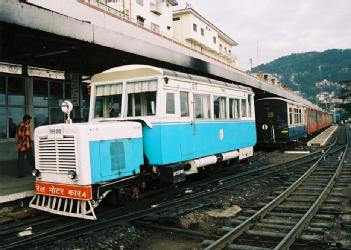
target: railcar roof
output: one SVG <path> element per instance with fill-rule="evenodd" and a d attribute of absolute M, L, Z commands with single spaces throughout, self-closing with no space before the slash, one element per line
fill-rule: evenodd
<path fill-rule="evenodd" d="M 311 103 L 310 104 L 310 105 L 301 104 L 290 100 L 288 99 L 277 97 L 269 97 L 265 98 L 258 99 L 255 101 L 268 100 L 280 100 L 291 104 L 298 105 L 306 107 L 312 108 L 319 111 L 323 111 L 323 109 L 322 109 L 316 105 L 315 105 Z"/>
<path fill-rule="evenodd" d="M 92 84 L 100 82 L 105 82 L 109 81 L 140 77 L 147 76 L 161 76 L 184 79 L 189 80 L 208 83 L 215 85 L 220 85 L 238 89 L 250 92 L 252 92 L 252 88 L 248 87 L 226 82 L 215 80 L 210 78 L 197 75 L 189 74 L 163 68 L 159 68 L 147 65 L 127 65 L 125 66 L 115 67 L 98 74 L 94 75 L 91 80 Z"/>

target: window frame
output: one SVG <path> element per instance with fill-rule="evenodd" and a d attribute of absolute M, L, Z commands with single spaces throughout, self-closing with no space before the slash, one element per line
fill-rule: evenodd
<path fill-rule="evenodd" d="M 228 111 L 227 113 L 228 108 L 227 107 L 228 103 L 227 101 L 228 97 L 227 96 L 219 95 L 215 95 L 214 93 L 213 98 L 212 106 L 213 110 L 213 119 L 216 120 L 223 120 L 228 119 Z M 220 111 L 221 105 L 221 98 L 224 98 L 224 105 L 225 103 L 224 112 L 224 117 L 220 117 L 216 118 L 215 109 L 215 99 L 216 99 L 219 98 L 219 111 L 218 109 L 219 113 L 218 116 L 220 116 L 221 110 Z"/>
<path fill-rule="evenodd" d="M 178 112 L 177 103 L 178 95 L 178 91 L 169 90 L 165 90 L 164 93 L 164 104 L 165 102 L 164 108 L 165 106 L 164 112 L 165 116 L 169 117 L 170 116 L 172 117 L 177 116 Z M 174 96 L 173 103 L 174 113 L 168 113 L 167 110 L 167 100 L 168 94 L 172 94 Z"/>
<path fill-rule="evenodd" d="M 0 77 L 4 77 L 5 81 L 5 103 L 1 104 L 0 103 L 0 108 L 4 108 L 5 112 L 5 119 L 6 137 L 2 138 L 0 138 L 0 142 L 3 141 L 14 141 L 16 137 L 10 137 L 10 130 L 9 117 L 10 119 L 9 109 L 13 108 L 22 109 L 23 111 L 23 115 L 26 114 L 27 110 L 26 105 L 27 99 L 27 95 L 26 90 L 28 86 L 27 85 L 24 77 L 20 75 L 2 74 L 0 74 Z M 23 93 L 24 99 L 24 103 L 19 105 L 15 104 L 9 104 L 9 99 L 8 101 L 9 93 L 9 88 L 8 86 L 9 82 L 9 78 L 16 78 L 21 79 L 22 83 L 24 87 L 24 95 Z M 18 126 L 22 121 L 22 117 L 20 117 L 20 119 L 19 123 L 16 127 L 16 130 Z"/>
<path fill-rule="evenodd" d="M 179 93 L 179 117 L 182 118 L 190 118 L 191 116 L 191 103 L 190 98 L 192 97 L 190 97 L 192 93 L 189 91 L 180 90 Z M 188 114 L 187 116 L 183 116 L 182 113 L 182 106 L 181 95 L 182 93 L 186 93 L 187 95 L 187 100 Z"/>
<path fill-rule="evenodd" d="M 211 107 L 212 99 L 212 95 L 208 93 L 198 92 L 194 92 L 192 93 L 193 97 L 193 102 L 194 108 L 193 106 L 194 111 L 193 116 L 194 120 L 212 120 L 212 112 L 213 112 Z M 205 96 L 209 98 L 207 98 L 208 104 L 207 103 L 208 111 L 207 109 L 209 118 L 204 117 L 198 118 L 196 116 L 196 100 L 195 102 L 196 96 Z M 204 115 L 203 111 L 202 101 L 201 103 L 201 107 L 202 115 Z"/>

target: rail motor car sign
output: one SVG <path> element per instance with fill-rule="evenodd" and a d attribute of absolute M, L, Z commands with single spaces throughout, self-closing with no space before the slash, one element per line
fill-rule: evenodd
<path fill-rule="evenodd" d="M 40 194 L 65 198 L 84 200 L 88 200 L 87 201 L 92 199 L 92 191 L 91 186 L 87 186 L 69 185 L 52 183 L 44 182 L 37 182 L 39 181 L 35 182 L 35 192 L 36 194 Z"/>

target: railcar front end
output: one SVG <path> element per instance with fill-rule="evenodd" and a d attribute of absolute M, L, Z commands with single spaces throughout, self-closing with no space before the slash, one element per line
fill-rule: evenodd
<path fill-rule="evenodd" d="M 259 144 L 264 144 L 285 143 L 297 140 L 302 137 L 306 136 L 305 108 L 303 106 L 281 98 L 263 98 L 255 101 L 256 123 L 257 137 Z"/>
<path fill-rule="evenodd" d="M 63 124 L 52 125 L 39 127 L 35 131 L 35 154 L 36 168 L 34 172 L 36 177 L 35 186 L 35 195 L 30 203 L 31 207 L 57 214 L 77 217 L 87 219 L 96 219 L 94 209 L 106 194 L 99 189 L 107 182 L 113 180 L 121 180 L 135 176 L 140 173 L 140 167 L 143 163 L 143 153 L 142 130 L 141 124 L 137 122 L 122 122 L 118 123 L 97 123 Z"/>

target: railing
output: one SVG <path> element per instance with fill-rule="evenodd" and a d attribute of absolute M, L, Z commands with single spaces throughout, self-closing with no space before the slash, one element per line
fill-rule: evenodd
<path fill-rule="evenodd" d="M 218 52 L 221 53 L 216 57 L 210 54 L 196 49 L 186 44 L 182 41 L 175 39 L 171 35 L 158 30 L 156 30 L 152 27 L 148 25 L 142 24 L 136 19 L 132 18 L 127 14 L 122 11 L 116 9 L 107 5 L 105 0 L 76 0 L 80 3 L 84 4 L 89 7 L 91 7 L 97 10 L 104 12 L 104 13 L 120 19 L 124 21 L 139 27 L 147 31 L 151 32 L 177 44 L 192 50 L 195 52 L 214 60 L 231 68 L 236 68 L 231 64 L 226 59 L 222 60 L 220 55 L 231 57 L 236 61 L 236 57 L 232 55 L 227 55 L 222 52 Z"/>

